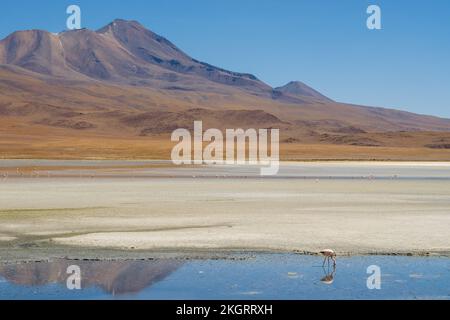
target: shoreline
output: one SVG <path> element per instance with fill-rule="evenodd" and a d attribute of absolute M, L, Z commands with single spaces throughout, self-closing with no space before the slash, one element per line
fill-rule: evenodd
<path fill-rule="evenodd" d="M 144 261 L 167 260 L 189 261 L 194 260 L 249 260 L 259 255 L 277 255 L 281 254 L 286 255 L 315 256 L 321 259 L 324 258 L 316 251 L 262 249 L 256 249 L 252 248 L 248 249 L 225 249 L 204 249 L 192 248 L 184 250 L 168 249 L 170 248 L 148 251 L 144 250 L 140 251 L 128 250 L 123 250 L 111 248 L 90 248 L 68 247 L 61 246 L 53 249 L 45 248 L 41 248 L 45 254 L 35 252 L 26 258 L 22 257 L 25 253 L 23 252 L 19 255 L 4 253 L 11 250 L 0 247 L 0 265 L 8 265 L 49 262 L 57 260 L 80 261 L 88 261 L 92 262 L 97 261 L 109 262 L 130 261 Z M 438 251 L 432 252 L 428 251 L 408 252 L 380 251 L 362 252 L 338 252 L 337 258 L 342 257 L 350 258 L 355 257 L 372 257 L 379 256 L 390 257 L 433 258 L 441 258 L 450 259 L 450 251 Z M 67 251 L 73 253 L 67 255 Z"/>

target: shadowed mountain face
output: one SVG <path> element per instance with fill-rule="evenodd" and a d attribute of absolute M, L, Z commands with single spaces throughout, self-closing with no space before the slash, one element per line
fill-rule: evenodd
<path fill-rule="evenodd" d="M 290 143 L 308 143 L 363 146 L 396 146 L 401 144 L 413 147 L 424 147 L 434 145 L 447 145 L 447 138 L 435 135 L 417 138 L 422 131 L 450 132 L 450 120 L 389 109 L 359 106 L 335 102 L 301 82 L 291 82 L 282 87 L 272 88 L 252 75 L 225 70 L 196 60 L 185 53 L 168 40 L 154 33 L 135 21 L 116 20 L 97 31 L 83 29 L 54 34 L 40 30 L 18 31 L 0 41 L 0 122 L 5 123 L 1 129 L 2 135 L 18 137 L 15 145 L 19 145 L 24 132 L 46 140 L 45 135 L 71 136 L 82 133 L 83 137 L 106 136 L 113 138 L 151 137 L 170 133 L 177 127 L 191 128 L 194 120 L 203 120 L 205 131 L 208 127 L 225 128 L 281 128 L 281 139 Z M 401 131 L 416 132 L 408 138 L 403 134 L 378 135 L 384 133 Z"/>
<path fill-rule="evenodd" d="M 168 40 L 148 30 L 138 23 L 134 21 L 129 22 L 122 20 L 117 20 L 98 31 L 98 33 L 116 41 L 134 56 L 149 64 L 156 66 L 160 68 L 180 74 L 189 74 L 201 77 L 216 82 L 248 89 L 256 92 L 261 91 L 271 91 L 270 87 L 262 82 L 252 75 L 233 72 L 221 69 L 216 67 L 196 60 L 190 57 L 179 49 Z"/>

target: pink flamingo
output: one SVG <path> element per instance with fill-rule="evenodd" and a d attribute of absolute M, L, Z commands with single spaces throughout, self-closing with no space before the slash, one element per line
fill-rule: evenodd
<path fill-rule="evenodd" d="M 336 266 L 336 253 L 331 249 L 327 249 L 320 251 L 320 252 L 325 258 L 323 262 L 323 267 L 324 265 L 327 260 L 329 264 L 330 258 L 333 262 L 333 265 Z"/>

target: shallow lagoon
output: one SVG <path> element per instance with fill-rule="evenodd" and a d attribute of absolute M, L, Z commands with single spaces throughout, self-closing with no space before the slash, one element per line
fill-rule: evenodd
<path fill-rule="evenodd" d="M 336 270 L 331 266 L 322 267 L 321 257 L 290 254 L 236 254 L 224 259 L 179 260 L 175 259 L 159 260 L 121 261 L 80 261 L 58 260 L 47 262 L 1 265 L 0 270 L 0 299 L 142 299 L 147 300 L 170 299 L 180 300 L 185 299 L 323 299 L 450 299 L 450 258 L 442 257 L 369 256 L 339 257 Z M 82 289 L 70 291 L 66 286 L 67 275 L 66 270 L 69 265 L 79 265 L 82 273 Z M 367 285 L 367 269 L 371 264 L 381 267 L 381 290 L 368 290 Z"/>

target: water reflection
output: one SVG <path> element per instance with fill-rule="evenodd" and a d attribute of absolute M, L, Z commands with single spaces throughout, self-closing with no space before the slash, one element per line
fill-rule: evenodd
<path fill-rule="evenodd" d="M 335 275 L 336 273 L 336 266 L 333 266 L 330 271 L 330 266 L 328 266 L 328 268 L 323 267 L 323 271 L 325 276 L 320 280 L 323 283 L 329 285 L 333 284 Z"/>
<path fill-rule="evenodd" d="M 450 299 L 448 288 L 450 287 L 450 259 L 445 257 L 361 256 L 340 258 L 337 268 L 319 266 L 322 262 L 321 257 L 290 254 L 257 254 L 249 256 L 236 254 L 225 259 L 200 259 L 178 260 L 170 259 L 135 261 L 89 261 L 55 260 L 51 262 L 0 265 L 0 299 L 139 299 L 148 300 L 171 299 L 185 300 L 208 299 L 218 300 L 235 299 L 411 299 Z M 379 265 L 382 271 L 382 290 L 369 290 L 367 286 L 367 267 L 371 265 Z M 67 268 L 72 265 L 78 265 L 82 273 L 82 290 L 68 290 L 66 284 L 68 277 Z"/>
<path fill-rule="evenodd" d="M 51 262 L 28 263 L 0 266 L 0 277 L 2 277 L 11 283 L 23 286 L 42 286 L 54 283 L 57 283 L 65 286 L 68 277 L 67 268 L 72 265 L 76 265 L 80 267 L 81 271 L 81 283 L 83 289 L 95 286 L 100 288 L 112 295 L 120 295 L 124 294 L 137 293 L 144 289 L 149 287 L 158 282 L 163 280 L 178 269 L 184 262 L 175 260 L 133 261 L 84 261 L 56 260 Z"/>

